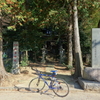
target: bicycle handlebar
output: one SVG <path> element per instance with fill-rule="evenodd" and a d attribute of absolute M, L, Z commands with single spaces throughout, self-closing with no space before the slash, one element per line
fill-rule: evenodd
<path fill-rule="evenodd" d="M 33 67 L 30 68 L 38 73 L 36 74 L 40 74 L 42 72 L 38 70 L 33 68 Z"/>
<path fill-rule="evenodd" d="M 35 71 L 37 70 L 32 67 L 31 68 L 31 69 Z"/>
<path fill-rule="evenodd" d="M 42 72 L 38 70 L 33 68 L 32 66 L 31 69 L 35 71 L 36 71 L 38 75 L 48 76 L 52 77 L 51 76 L 55 77 L 57 75 L 56 71 L 57 72 L 57 70 L 55 71 L 51 71 L 52 73 L 52 75 L 41 74 Z"/>

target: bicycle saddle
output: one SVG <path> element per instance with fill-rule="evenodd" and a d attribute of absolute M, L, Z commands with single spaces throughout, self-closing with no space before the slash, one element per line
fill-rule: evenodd
<path fill-rule="evenodd" d="M 56 73 L 57 71 L 58 70 L 53 70 L 50 72 Z"/>

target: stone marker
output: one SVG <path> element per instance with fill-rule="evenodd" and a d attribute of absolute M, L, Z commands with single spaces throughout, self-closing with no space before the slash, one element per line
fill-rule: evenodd
<path fill-rule="evenodd" d="M 93 28 L 92 31 L 92 67 L 87 67 L 85 68 L 83 74 L 84 72 L 83 78 L 86 79 L 90 80 L 99 81 L 100 83 L 100 28 Z"/>
<path fill-rule="evenodd" d="M 100 91 L 100 28 L 93 28 L 92 31 L 92 67 L 86 67 L 83 72 L 83 77 L 78 79 L 78 81 L 82 88 L 88 90 L 96 90 Z"/>
<path fill-rule="evenodd" d="M 66 50 L 62 48 L 64 47 L 60 46 L 60 54 L 59 52 L 60 56 L 60 63 L 63 64 L 64 62 L 65 51 Z"/>
<path fill-rule="evenodd" d="M 92 68 L 100 68 L 100 28 L 93 28 L 92 31 Z"/>
<path fill-rule="evenodd" d="M 84 90 L 88 90 L 100 92 L 100 82 L 87 80 L 80 77 L 79 76 L 78 81 L 80 85 Z"/>
<path fill-rule="evenodd" d="M 18 42 L 13 42 L 13 64 L 11 72 L 14 74 L 19 74 L 20 73 L 19 64 L 19 46 Z"/>
<path fill-rule="evenodd" d="M 41 62 L 44 63 L 46 63 L 46 48 L 44 46 L 42 49 L 42 58 Z"/>
<path fill-rule="evenodd" d="M 83 72 L 83 78 L 89 80 L 96 81 L 100 82 L 100 68 L 98 68 L 86 67 Z"/>

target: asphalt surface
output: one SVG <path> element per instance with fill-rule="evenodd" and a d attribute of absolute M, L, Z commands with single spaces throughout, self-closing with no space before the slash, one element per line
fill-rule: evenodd
<path fill-rule="evenodd" d="M 68 95 L 68 96 L 61 98 L 63 97 L 59 97 L 55 96 L 53 92 L 50 92 L 50 94 L 42 94 L 42 95 L 39 93 L 24 92 L 20 91 L 21 92 L 17 91 L 4 91 L 6 92 L 2 91 L 0 93 L 0 100 L 100 100 L 100 93 L 96 93 L 92 92 L 94 93 L 86 92 L 70 92 Z"/>

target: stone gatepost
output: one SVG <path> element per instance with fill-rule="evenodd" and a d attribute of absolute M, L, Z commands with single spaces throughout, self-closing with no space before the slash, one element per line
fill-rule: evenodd
<path fill-rule="evenodd" d="M 92 68 L 100 68 L 100 28 L 93 28 L 92 31 Z"/>
<path fill-rule="evenodd" d="M 64 50 L 62 46 L 60 46 L 60 54 L 59 52 L 60 56 L 60 62 L 61 64 L 65 62 L 64 61 L 65 49 Z"/>
<path fill-rule="evenodd" d="M 85 67 L 83 74 L 83 77 L 78 79 L 78 81 L 82 87 L 83 89 L 88 90 L 99 91 L 100 93 L 100 28 L 93 28 L 92 31 L 92 66 L 90 67 Z"/>
<path fill-rule="evenodd" d="M 19 43 L 17 42 L 13 42 L 13 65 L 11 70 L 12 74 L 19 74 L 20 73 L 19 64 Z"/>

